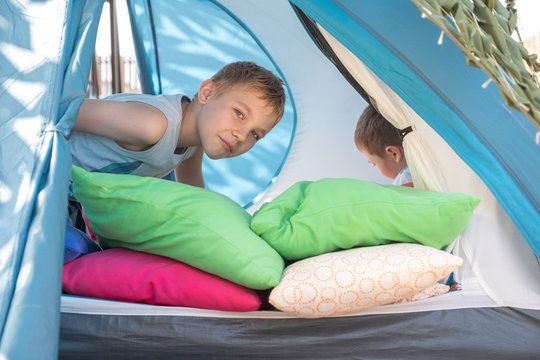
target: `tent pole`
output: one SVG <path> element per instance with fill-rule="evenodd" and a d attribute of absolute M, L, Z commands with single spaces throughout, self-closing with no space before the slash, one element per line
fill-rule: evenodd
<path fill-rule="evenodd" d="M 119 47 L 118 24 L 117 17 L 115 0 L 108 0 L 110 5 L 110 22 L 111 30 L 110 28 L 111 40 L 111 55 L 112 77 L 112 93 L 114 94 L 123 92 L 122 70 L 121 65 Z"/>
<path fill-rule="evenodd" d="M 97 65 L 98 66 L 97 56 L 95 52 L 95 50 L 92 58 L 91 73 L 92 82 L 91 80 L 92 86 L 92 91 L 91 95 L 98 99 L 100 98 L 101 77 L 101 71 L 98 71 Z"/>

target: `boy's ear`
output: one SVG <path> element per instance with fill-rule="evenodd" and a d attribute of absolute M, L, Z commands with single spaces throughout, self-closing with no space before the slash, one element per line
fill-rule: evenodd
<path fill-rule="evenodd" d="M 385 152 L 388 156 L 389 154 L 395 162 L 398 163 L 402 160 L 404 156 L 404 152 L 402 147 L 393 145 L 389 145 L 385 147 Z"/>
<path fill-rule="evenodd" d="M 215 87 L 215 83 L 211 80 L 209 79 L 202 82 L 199 88 L 198 95 L 198 99 L 201 104 L 205 104 L 206 103 L 213 92 Z"/>

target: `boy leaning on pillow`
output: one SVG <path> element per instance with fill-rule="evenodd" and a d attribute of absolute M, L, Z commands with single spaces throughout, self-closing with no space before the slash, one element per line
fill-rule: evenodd
<path fill-rule="evenodd" d="M 274 127 L 283 116 L 285 101 L 283 81 L 268 70 L 252 62 L 241 61 L 229 64 L 220 69 L 215 75 L 201 83 L 198 90 L 192 98 L 182 94 L 162 95 L 132 94 L 116 94 L 104 99 L 85 99 L 81 106 L 69 140 L 73 164 L 87 171 L 163 178 L 174 171 L 176 181 L 203 188 L 202 162 L 204 152 L 211 159 L 236 157 L 248 151 Z M 85 230 L 81 206 L 75 199 L 70 199 L 68 227 L 72 225 Z"/>

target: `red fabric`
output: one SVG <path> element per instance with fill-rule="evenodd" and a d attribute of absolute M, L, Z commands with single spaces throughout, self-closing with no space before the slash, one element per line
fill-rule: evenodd
<path fill-rule="evenodd" d="M 405 183 L 400 185 L 400 186 L 404 186 L 414 188 L 414 184 L 411 182 L 407 183 Z"/>
<path fill-rule="evenodd" d="M 130 302 L 141 302 L 158 305 L 180 306 L 230 311 L 257 311 L 261 305 L 261 300 L 257 292 L 203 271 L 173 259 L 123 248 L 113 248 L 86 255 L 64 265 L 62 282 L 63 290 L 67 293 L 83 296 Z"/>
<path fill-rule="evenodd" d="M 85 215 L 84 212 L 84 208 L 81 209 L 83 209 L 82 214 L 83 219 L 87 228 L 88 234 L 90 235 L 91 239 L 97 242 L 97 236 L 93 231 L 90 226 L 89 221 Z"/>

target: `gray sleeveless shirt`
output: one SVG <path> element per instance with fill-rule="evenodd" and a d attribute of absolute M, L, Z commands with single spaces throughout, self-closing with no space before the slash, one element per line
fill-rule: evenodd
<path fill-rule="evenodd" d="M 168 125 L 166 132 L 160 140 L 149 149 L 142 151 L 132 151 L 122 148 L 113 140 L 108 138 L 86 133 L 73 131 L 69 141 L 71 148 L 71 152 L 74 165 L 81 167 L 88 171 L 158 177 L 162 178 L 171 172 L 184 160 L 189 158 L 195 151 L 196 147 L 189 147 L 181 154 L 175 154 L 182 120 L 182 99 L 185 95 L 161 95 L 157 96 L 142 94 L 116 94 L 106 98 L 106 100 L 123 101 L 136 101 L 145 103 L 155 107 L 163 113 L 167 119 Z"/>

